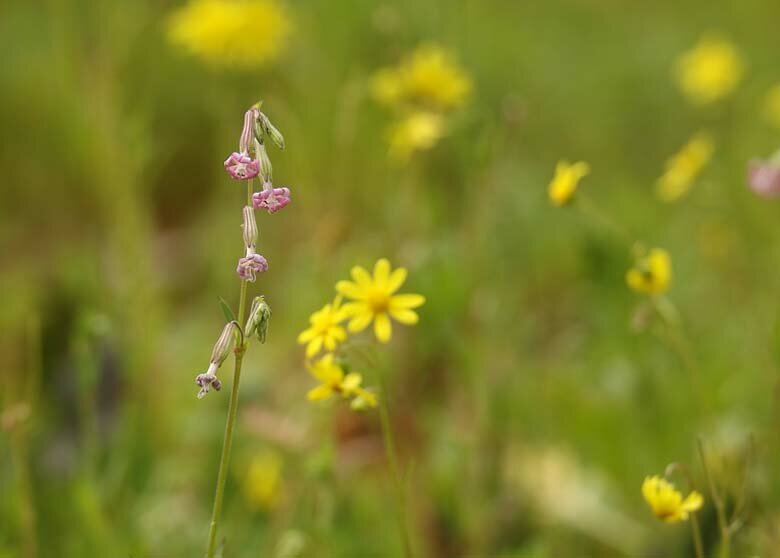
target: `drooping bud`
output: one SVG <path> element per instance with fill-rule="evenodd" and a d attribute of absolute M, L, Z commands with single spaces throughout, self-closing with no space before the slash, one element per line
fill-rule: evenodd
<path fill-rule="evenodd" d="M 257 242 L 258 236 L 258 230 L 253 207 L 245 206 L 243 209 L 243 222 L 242 226 L 243 230 L 243 237 L 246 248 L 254 248 Z"/>
<path fill-rule="evenodd" d="M 237 266 L 237 275 L 243 280 L 253 282 L 256 280 L 256 274 L 267 271 L 268 267 L 267 261 L 262 255 L 254 253 L 254 249 L 247 249 L 247 253 L 246 256 L 240 259 Z"/>
<path fill-rule="evenodd" d="M 247 154 L 233 152 L 224 162 L 224 166 L 231 178 L 238 180 L 246 180 L 256 177 L 260 171 L 260 166 L 258 161 L 253 159 Z"/>
<path fill-rule="evenodd" d="M 250 151 L 254 146 L 254 137 L 255 123 L 259 114 L 259 109 L 253 107 L 246 111 L 244 118 L 244 122 L 239 144 L 239 152 L 248 155 Z"/>
<path fill-rule="evenodd" d="M 273 125 L 265 114 L 259 111 L 258 120 L 264 132 L 280 150 L 285 150 L 285 143 L 283 135 Z"/>
<path fill-rule="evenodd" d="M 263 179 L 264 182 L 272 182 L 273 171 L 271 162 L 266 150 L 264 144 L 256 141 L 255 144 L 257 156 L 257 161 L 259 165 L 259 173 Z"/>
<path fill-rule="evenodd" d="M 246 335 L 255 335 L 261 343 L 265 343 L 269 324 L 272 312 L 270 307 L 265 300 L 264 296 L 258 296 L 253 301 L 248 320 L 245 329 Z"/>
<path fill-rule="evenodd" d="M 273 214 L 288 205 L 291 201 L 289 188 L 285 187 L 274 188 L 268 183 L 264 183 L 263 191 L 254 193 L 252 199 L 254 208 L 259 209 L 266 209 L 269 214 Z"/>
<path fill-rule="evenodd" d="M 229 355 L 238 335 L 239 335 L 238 326 L 236 322 L 230 322 L 225 325 L 221 334 L 213 348 L 210 362 L 220 366 Z"/>
<path fill-rule="evenodd" d="M 208 369 L 196 377 L 195 382 L 201 388 L 197 395 L 199 399 L 203 398 L 209 391 L 212 387 L 216 391 L 220 390 L 222 386 L 216 374 L 218 370 L 224 361 L 229 355 L 234 344 L 237 343 L 240 332 L 238 324 L 234 321 L 226 324 L 221 334 L 213 348 Z"/>

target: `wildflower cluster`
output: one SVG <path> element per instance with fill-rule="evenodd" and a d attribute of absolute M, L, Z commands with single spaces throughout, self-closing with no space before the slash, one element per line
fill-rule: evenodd
<path fill-rule="evenodd" d="M 272 310 L 263 296 L 253 297 L 247 313 L 248 285 L 256 280 L 258 274 L 266 272 L 269 266 L 266 258 L 257 252 L 258 232 L 255 210 L 263 209 L 272 214 L 286 206 L 291 201 L 289 188 L 275 188 L 272 181 L 272 166 L 266 150 L 267 140 L 283 150 L 284 140 L 281 134 L 273 125 L 257 104 L 245 112 L 238 151 L 231 154 L 224 162 L 224 168 L 230 177 L 246 186 L 246 201 L 242 211 L 242 237 L 245 250 L 244 256 L 239 258 L 236 271 L 241 283 L 237 317 L 223 301 L 223 311 L 228 321 L 213 349 L 208 369 L 196 377 L 196 383 L 200 388 L 197 398 L 202 398 L 212 389 L 219 391 L 222 385 L 216 374 L 231 352 L 235 355 L 234 375 L 229 404 L 228 415 L 220 464 L 206 556 L 212 558 L 216 553 L 217 530 L 224 492 L 238 401 L 238 390 L 243 359 L 250 338 L 254 337 L 263 344 L 266 340 Z M 253 188 L 255 176 L 262 180 L 262 190 L 256 193 Z"/>
<path fill-rule="evenodd" d="M 290 16 L 285 6 L 276 0 L 192 0 L 188 4 L 173 13 L 170 18 L 168 28 L 169 40 L 213 66 L 243 69 L 250 69 L 266 65 L 276 60 L 288 43 L 292 25 Z"/>
<path fill-rule="evenodd" d="M 337 295 L 334 300 L 312 314 L 309 319 L 310 326 L 299 335 L 298 342 L 306 347 L 307 366 L 312 376 L 321 383 L 307 394 L 310 401 L 323 400 L 338 395 L 350 400 L 353 408 L 375 407 L 377 403 L 375 394 L 361 387 L 363 382 L 362 374 L 351 371 L 342 350 L 339 354 L 335 353 L 348 338 L 348 332 L 355 335 L 373 324 L 374 335 L 379 342 L 388 343 L 392 336 L 392 319 L 402 324 L 411 325 L 418 323 L 419 317 L 415 310 L 425 302 L 425 298 L 418 294 L 396 294 L 407 278 L 407 271 L 404 267 L 392 270 L 390 262 L 384 258 L 377 261 L 371 274 L 361 266 L 354 266 L 351 271 L 351 280 L 342 280 L 336 283 Z M 326 354 L 312 361 L 324 349 Z"/>
<path fill-rule="evenodd" d="M 446 133 L 447 117 L 466 102 L 472 88 L 472 81 L 456 62 L 452 54 L 438 45 L 427 43 L 419 46 L 396 66 L 379 70 L 374 74 L 371 84 L 372 93 L 377 101 L 393 110 L 397 115 L 397 119 L 388 132 L 390 155 L 397 160 L 406 161 L 414 152 L 432 149 Z"/>

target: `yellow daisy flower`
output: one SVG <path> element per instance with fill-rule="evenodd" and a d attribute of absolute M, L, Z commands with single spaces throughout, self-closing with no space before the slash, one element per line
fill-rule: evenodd
<path fill-rule="evenodd" d="M 633 267 L 626 272 L 626 281 L 629 287 L 636 292 L 648 294 L 660 294 L 667 291 L 672 277 L 672 268 L 669 253 L 665 250 L 659 248 L 655 248 L 650 250 L 648 254 L 638 258 Z"/>
<path fill-rule="evenodd" d="M 308 392 L 307 397 L 310 401 L 317 401 L 326 400 L 335 395 L 340 395 L 345 398 L 353 398 L 353 407 L 355 399 L 359 398 L 363 406 L 376 406 L 376 398 L 373 393 L 361 387 L 362 381 L 362 374 L 355 372 L 345 373 L 341 366 L 336 362 L 333 354 L 329 353 L 312 364 L 307 364 L 308 369 L 314 378 L 318 380 L 320 384 Z"/>
<path fill-rule="evenodd" d="M 170 15 L 168 34 L 170 40 L 211 65 L 247 69 L 263 66 L 276 60 L 287 45 L 292 25 L 287 8 L 276 0 L 193 0 Z"/>
<path fill-rule="evenodd" d="M 710 162 L 714 149 L 714 141 L 708 133 L 700 132 L 690 139 L 682 149 L 667 161 L 665 171 L 656 184 L 656 194 L 662 201 L 669 202 L 675 201 L 688 193 L 702 170 Z"/>
<path fill-rule="evenodd" d="M 679 86 L 692 103 L 700 105 L 708 104 L 719 100 L 730 94 L 737 86 L 741 80 L 744 72 L 742 60 L 733 44 L 714 35 L 707 35 L 702 37 L 694 48 L 684 54 L 678 59 L 676 67 L 676 75 Z"/>
<path fill-rule="evenodd" d="M 569 203 L 575 194 L 580 180 L 590 172 L 590 166 L 584 162 L 578 162 L 570 165 L 567 161 L 559 161 L 556 167 L 554 176 L 548 187 L 548 194 L 551 202 L 554 206 L 559 207 Z"/>
<path fill-rule="evenodd" d="M 472 89 L 471 79 L 456 63 L 452 54 L 436 44 L 428 43 L 419 46 L 395 68 L 386 68 L 377 72 L 372 79 L 372 91 L 378 101 L 396 108 L 406 104 L 410 104 L 442 111 L 455 109 L 465 102 Z"/>
<path fill-rule="evenodd" d="M 423 305 L 426 299 L 420 294 L 395 294 L 407 278 L 407 269 L 398 268 L 391 272 L 390 262 L 383 258 L 376 262 L 373 272 L 373 277 L 362 267 L 356 266 L 351 269 L 352 281 L 342 280 L 337 283 L 336 288 L 338 292 L 353 301 L 344 305 L 344 309 L 351 318 L 347 328 L 352 332 L 364 331 L 373 321 L 375 337 L 382 343 L 387 343 L 391 339 L 392 331 L 390 317 L 403 324 L 412 325 L 418 322 L 419 316 L 413 309 Z"/>
<path fill-rule="evenodd" d="M 298 335 L 298 344 L 306 344 L 306 357 L 311 358 L 320 351 L 323 345 L 327 351 L 334 351 L 337 344 L 346 340 L 347 336 L 345 329 L 339 324 L 348 317 L 340 306 L 342 297 L 338 295 L 335 300 L 312 314 L 309 319 L 310 327 Z"/>
<path fill-rule="evenodd" d="M 642 494 L 655 516 L 664 521 L 671 523 L 688 520 L 690 514 L 700 509 L 703 504 L 703 496 L 696 491 L 692 491 L 684 500 L 681 493 L 675 489 L 674 485 L 664 479 L 657 476 L 646 477 L 642 485 Z"/>
<path fill-rule="evenodd" d="M 428 150 L 435 146 L 444 134 L 445 130 L 444 119 L 439 115 L 428 112 L 414 112 L 393 126 L 389 132 L 389 147 L 391 156 L 404 163 L 416 151 Z"/>
<path fill-rule="evenodd" d="M 780 128 L 780 84 L 777 84 L 770 89 L 766 96 L 764 104 L 764 116 L 767 122 L 775 127 Z"/>

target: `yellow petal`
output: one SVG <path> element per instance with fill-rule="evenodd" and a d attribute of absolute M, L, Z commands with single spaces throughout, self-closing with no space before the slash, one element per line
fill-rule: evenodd
<path fill-rule="evenodd" d="M 373 315 L 367 308 L 366 310 L 354 316 L 349 323 L 348 326 L 349 331 L 355 333 L 364 330 L 371 322 Z"/>
<path fill-rule="evenodd" d="M 333 394 L 333 390 L 330 386 L 323 384 L 309 390 L 307 394 L 307 398 L 311 401 L 318 401 L 328 399 Z"/>
<path fill-rule="evenodd" d="M 319 352 L 322 346 L 323 338 L 319 336 L 312 339 L 308 344 L 306 348 L 306 357 L 309 358 L 313 357 L 315 354 Z"/>
<path fill-rule="evenodd" d="M 416 324 L 419 320 L 419 316 L 414 310 L 408 309 L 398 309 L 390 308 L 389 313 L 392 318 L 400 323 L 407 325 L 412 325 Z"/>
<path fill-rule="evenodd" d="M 366 286 L 370 286 L 372 282 L 371 277 L 367 271 L 363 267 L 359 266 L 354 266 L 351 270 L 351 275 L 354 280 L 359 287 L 365 288 Z"/>
<path fill-rule="evenodd" d="M 405 268 L 399 267 L 392 272 L 389 277 L 386 287 L 386 291 L 388 294 L 392 294 L 396 292 L 405 281 L 407 277 L 407 271 Z"/>
<path fill-rule="evenodd" d="M 686 512 L 693 512 L 698 510 L 702 507 L 703 503 L 703 498 L 701 494 L 696 491 L 692 491 L 685 499 L 682 503 L 681 508 Z"/>
<path fill-rule="evenodd" d="M 390 320 L 386 312 L 375 315 L 374 330 L 376 337 L 380 342 L 385 343 L 390 341 L 392 333 L 392 328 Z"/>
<path fill-rule="evenodd" d="M 298 335 L 297 342 L 300 344 L 304 344 L 308 342 L 316 336 L 316 331 L 312 328 L 308 328 L 310 329 L 305 330 Z"/>
<path fill-rule="evenodd" d="M 374 279 L 374 283 L 378 286 L 384 290 L 385 286 L 387 283 L 389 276 L 391 267 L 390 262 L 386 258 L 382 258 L 376 262 L 373 273 Z"/>
<path fill-rule="evenodd" d="M 346 396 L 353 392 L 359 387 L 362 382 L 362 375 L 356 372 L 352 372 L 347 374 L 341 384 L 341 387 L 344 391 Z"/>
<path fill-rule="evenodd" d="M 346 280 L 342 280 L 337 282 L 336 287 L 337 292 L 349 298 L 358 299 L 363 298 L 363 291 L 358 284 Z"/>
<path fill-rule="evenodd" d="M 417 294 L 401 294 L 392 296 L 390 302 L 390 309 L 409 309 L 418 307 L 424 304 L 426 300 L 424 296 Z"/>

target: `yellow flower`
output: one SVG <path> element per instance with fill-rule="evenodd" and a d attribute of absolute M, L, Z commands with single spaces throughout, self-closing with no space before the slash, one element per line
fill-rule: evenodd
<path fill-rule="evenodd" d="M 210 64 L 217 66 L 251 69 L 275 61 L 287 44 L 291 30 L 291 20 L 287 8 L 275 0 L 193 0 L 171 15 L 168 27 L 169 39 Z"/>
<path fill-rule="evenodd" d="M 355 372 L 345 373 L 341 366 L 336 362 L 333 354 L 329 353 L 314 363 L 307 365 L 312 376 L 321 383 L 307 393 L 307 398 L 311 401 L 317 401 L 326 400 L 335 395 L 340 395 L 345 398 L 353 398 L 353 407 L 357 408 L 361 406 L 376 406 L 376 398 L 373 393 L 362 388 L 362 374 Z M 354 404 L 359 398 L 360 404 Z"/>
<path fill-rule="evenodd" d="M 700 132 L 690 139 L 686 145 L 666 162 L 666 170 L 656 184 L 656 194 L 662 201 L 669 202 L 675 201 L 688 193 L 699 174 L 711 159 L 714 149 L 714 141 L 708 133 Z"/>
<path fill-rule="evenodd" d="M 309 319 L 310 327 L 302 332 L 298 338 L 298 344 L 307 344 L 306 351 L 306 357 L 311 358 L 324 346 L 327 351 L 334 351 L 338 343 L 345 341 L 347 335 L 345 330 L 340 324 L 347 316 L 341 307 L 341 297 L 337 296 L 335 300 L 312 314 Z"/>
<path fill-rule="evenodd" d="M 692 491 L 684 500 L 681 493 L 675 489 L 674 485 L 657 476 L 646 477 L 642 485 L 642 494 L 655 516 L 662 520 L 670 523 L 688 520 L 689 514 L 700 509 L 703 504 L 703 496 L 696 491 Z"/>
<path fill-rule="evenodd" d="M 372 90 L 375 97 L 379 102 L 397 108 L 409 104 L 441 111 L 451 110 L 460 106 L 465 102 L 472 89 L 471 79 L 456 63 L 452 54 L 438 45 L 427 43 L 419 46 L 395 68 L 386 68 L 377 72 L 372 79 Z"/>
<path fill-rule="evenodd" d="M 667 251 L 659 248 L 655 248 L 650 250 L 648 254 L 638 258 L 633 267 L 626 272 L 626 280 L 629 287 L 636 292 L 650 294 L 658 294 L 666 292 L 668 290 L 672 275 L 672 270 L 670 257 Z"/>
<path fill-rule="evenodd" d="M 271 509 L 279 502 L 282 466 L 282 460 L 278 453 L 270 451 L 265 451 L 252 457 L 247 472 L 244 485 L 244 494 L 250 509 Z"/>
<path fill-rule="evenodd" d="M 766 96 L 764 107 L 764 116 L 768 123 L 780 129 L 780 84 L 777 84 L 769 90 Z"/>
<path fill-rule="evenodd" d="M 390 153 L 397 161 L 406 162 L 414 152 L 430 149 L 436 145 L 445 132 L 444 119 L 439 115 L 428 112 L 415 112 L 394 125 L 389 132 Z"/>
<path fill-rule="evenodd" d="M 375 337 L 382 343 L 387 343 L 391 339 L 392 331 L 390 317 L 403 324 L 412 325 L 418 323 L 419 317 L 413 309 L 423 305 L 426 299 L 420 294 L 395 294 L 407 278 L 407 269 L 399 268 L 391 272 L 390 262 L 383 258 L 376 262 L 373 272 L 373 277 L 362 267 L 356 266 L 350 271 L 353 281 L 341 280 L 336 285 L 337 292 L 354 301 L 344 305 L 344 309 L 351 318 L 347 328 L 352 332 L 359 332 L 368 327 L 373 321 Z"/>
<path fill-rule="evenodd" d="M 700 39 L 697 45 L 678 59 L 676 67 L 676 74 L 679 86 L 692 103 L 702 105 L 711 103 L 719 100 L 730 94 L 738 86 L 743 74 L 743 64 L 740 56 L 733 44 L 723 39 L 713 35 L 706 35 Z"/>
<path fill-rule="evenodd" d="M 578 162 L 570 165 L 567 161 L 559 161 L 556 167 L 554 176 L 548 187 L 548 192 L 551 203 L 557 207 L 563 206 L 571 201 L 577 189 L 579 181 L 590 172 L 590 166 L 584 162 Z"/>

